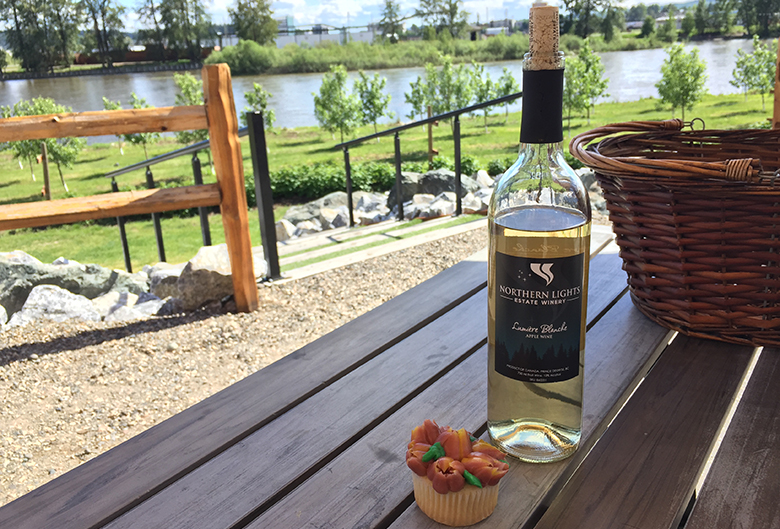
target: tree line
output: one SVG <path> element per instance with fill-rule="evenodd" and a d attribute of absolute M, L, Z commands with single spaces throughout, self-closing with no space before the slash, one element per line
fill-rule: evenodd
<path fill-rule="evenodd" d="M 6 28 L 5 34 L 7 46 L 22 68 L 28 71 L 50 71 L 57 66 L 68 66 L 76 53 L 95 54 L 103 65 L 107 67 L 122 59 L 130 44 L 124 21 L 131 12 L 118 0 L 0 0 L 0 19 Z M 143 0 L 135 12 L 145 28 L 138 31 L 136 41 L 145 46 L 148 60 L 201 59 L 201 45 L 214 43 L 216 32 L 206 8 L 206 0 Z M 271 19 L 270 0 L 236 0 L 229 12 L 236 32 L 240 38 L 252 39 L 262 43 L 272 42 L 276 35 L 276 22 Z"/>

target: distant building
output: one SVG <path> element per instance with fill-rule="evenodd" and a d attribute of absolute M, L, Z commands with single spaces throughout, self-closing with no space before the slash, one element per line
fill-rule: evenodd
<path fill-rule="evenodd" d="M 510 29 L 515 27 L 515 21 L 511 19 L 502 19 L 504 20 L 490 21 L 488 25 L 491 28 L 508 28 Z"/>
<path fill-rule="evenodd" d="M 277 23 L 277 29 L 279 35 L 291 35 L 295 33 L 295 24 L 293 16 L 287 16 L 283 18 L 275 19 Z"/>

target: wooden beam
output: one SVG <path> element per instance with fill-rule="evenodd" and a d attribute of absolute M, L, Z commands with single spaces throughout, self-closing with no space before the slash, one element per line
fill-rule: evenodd
<path fill-rule="evenodd" d="M 230 260 L 236 305 L 239 311 L 249 312 L 257 309 L 259 302 L 256 282 L 253 265 L 252 250 L 248 224 L 248 210 L 245 189 L 242 154 L 238 134 L 238 122 L 236 114 L 229 67 L 225 64 L 205 65 L 202 71 L 204 86 L 204 97 L 208 119 L 209 136 L 216 174 L 222 194 L 221 212 L 226 242 Z"/>
<path fill-rule="evenodd" d="M 134 215 L 216 205 L 220 204 L 220 193 L 218 184 L 172 188 L 132 191 L 50 201 L 43 204 L 36 202 L 0 206 L 0 231 L 6 230 L 54 225 L 94 219 Z"/>
<path fill-rule="evenodd" d="M 97 111 L 16 117 L 0 119 L 0 143 L 22 140 L 128 134 L 146 132 L 162 132 L 194 130 L 207 128 L 208 124 L 205 107 L 197 105 L 108 111 Z"/>

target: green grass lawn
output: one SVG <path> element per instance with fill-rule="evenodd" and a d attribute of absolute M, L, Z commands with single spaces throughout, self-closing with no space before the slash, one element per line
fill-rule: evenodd
<path fill-rule="evenodd" d="M 95 223 L 83 223 L 57 228 L 0 232 L 0 252 L 21 249 L 47 263 L 60 256 L 82 261 L 123 268 L 123 261 L 117 226 Z M 343 164 L 343 153 L 332 148 L 339 142 L 315 126 L 295 129 L 283 129 L 267 135 L 271 172 L 282 167 L 326 161 Z M 72 196 L 82 196 L 110 192 L 110 181 L 104 177 L 106 172 L 143 160 L 143 149 L 125 144 L 123 156 L 115 143 L 89 146 L 72 169 L 62 168 Z M 477 158 L 484 166 L 493 159 L 513 156 L 517 153 L 520 113 L 511 113 L 505 123 L 503 109 L 497 109 L 495 114 L 489 117 L 487 134 L 481 116 L 462 118 L 462 153 Z M 686 119 L 702 118 L 709 129 L 733 129 L 750 127 L 766 121 L 771 113 L 771 100 L 767 98 L 767 110 L 762 110 L 761 96 L 732 95 L 708 96 L 686 114 Z M 571 136 L 603 124 L 635 120 L 656 120 L 672 118 L 671 111 L 660 107 L 657 99 L 644 99 L 636 102 L 601 104 L 591 111 L 590 125 L 584 116 L 575 116 L 571 123 Z M 37 180 L 33 181 L 26 160 L 22 169 L 6 150 L 0 153 L 0 204 L 41 201 L 42 171 L 40 164 L 32 166 Z M 193 256 L 202 243 L 198 218 L 163 218 L 163 231 L 168 262 L 182 262 Z M 158 260 L 151 220 L 126 224 L 134 270 Z M 192 183 L 190 156 L 153 166 L 155 180 L 160 185 L 188 185 Z M 392 136 L 350 148 L 351 162 L 376 161 L 392 162 L 394 148 Z M 421 127 L 400 134 L 403 161 L 422 161 L 427 159 L 427 132 Z M 453 138 L 449 123 L 441 122 L 434 130 L 434 145 L 442 155 L 452 158 L 454 153 Z M 143 170 L 117 177 L 121 191 L 146 187 Z M 56 166 L 51 165 L 52 198 L 67 198 L 59 181 Z M 150 157 L 181 147 L 170 138 L 150 148 Z M 213 243 L 222 242 L 224 238 L 220 218 L 217 214 L 210 217 Z M 251 211 L 249 217 L 253 244 L 260 244 L 256 211 Z M 246 172 L 252 172 L 248 141 L 245 137 L 242 144 Z M 207 183 L 216 181 L 206 163 L 206 155 L 201 155 L 204 179 Z M 373 133 L 373 126 L 367 126 L 358 130 L 355 137 Z M 276 206 L 276 219 L 281 218 L 286 207 Z M 564 120 L 565 136 L 569 136 Z"/>

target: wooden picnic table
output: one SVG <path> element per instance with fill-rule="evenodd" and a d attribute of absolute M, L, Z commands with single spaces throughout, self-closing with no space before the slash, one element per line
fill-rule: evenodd
<path fill-rule="evenodd" d="M 403 460 L 411 429 L 428 418 L 484 436 L 486 417 L 486 252 L 481 252 L 245 379 L 1 508 L 0 527 L 17 529 L 160 528 L 428 528 L 439 527 L 420 512 L 413 501 L 411 473 Z M 776 446 L 780 440 L 780 353 L 676 335 L 649 321 L 633 307 L 613 242 L 595 236 L 590 271 L 582 446 L 572 458 L 552 464 L 527 464 L 514 461 L 501 486 L 498 508 L 479 528 L 677 528 L 683 518 L 690 529 L 780 527 L 780 460 Z"/>

